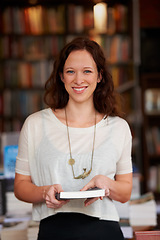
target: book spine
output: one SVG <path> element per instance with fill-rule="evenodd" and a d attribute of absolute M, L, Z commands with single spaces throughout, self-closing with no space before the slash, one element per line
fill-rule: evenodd
<path fill-rule="evenodd" d="M 3 98 L 1 93 L 0 96 L 0 115 L 3 115 Z"/>
<path fill-rule="evenodd" d="M 83 20 L 84 18 L 84 10 L 82 6 L 76 6 L 75 9 L 75 32 L 78 33 L 82 33 L 84 30 Z"/>
<path fill-rule="evenodd" d="M 67 15 L 68 23 L 68 29 L 69 33 L 74 33 L 75 31 L 75 5 L 73 4 L 69 4 L 68 7 Z"/>
<path fill-rule="evenodd" d="M 48 33 L 56 33 L 58 28 L 57 20 L 56 13 L 57 15 L 56 10 L 55 8 L 50 8 L 46 10 L 47 19 L 48 25 Z"/>
<path fill-rule="evenodd" d="M 3 11 L 2 16 L 2 30 L 4 34 L 8 34 L 12 33 L 13 29 L 13 20 L 12 22 L 13 18 L 13 12 L 12 14 L 13 8 L 9 7 L 8 7 Z"/>
<path fill-rule="evenodd" d="M 115 18 L 116 28 L 116 32 L 124 32 L 128 31 L 128 23 L 127 25 L 128 19 L 128 14 L 127 7 L 121 4 L 117 4 L 115 7 Z"/>
<path fill-rule="evenodd" d="M 114 34 L 116 32 L 116 28 L 115 15 L 115 8 L 109 7 L 108 8 L 107 24 L 107 33 L 110 34 Z"/>
<path fill-rule="evenodd" d="M 111 73 L 113 80 L 115 88 L 116 88 L 130 81 L 132 81 L 133 77 L 132 79 L 132 72 L 128 71 L 129 66 L 128 65 L 126 66 L 118 66 L 114 65 L 110 67 L 111 71 Z"/>
<path fill-rule="evenodd" d="M 160 128 L 155 126 L 146 130 L 146 137 L 147 147 L 148 153 L 152 155 L 153 154 L 160 155 Z"/>
<path fill-rule="evenodd" d="M 66 27 L 65 12 L 65 7 L 62 3 L 62 5 L 58 5 L 57 10 L 57 33 L 62 34 L 66 33 L 65 32 Z"/>
<path fill-rule="evenodd" d="M 83 22 L 84 26 L 84 30 L 92 29 L 94 26 L 94 22 L 93 9 L 89 8 L 88 9 L 84 9 L 84 18 Z"/>
<path fill-rule="evenodd" d="M 6 187 L 5 183 L 5 179 L 4 178 L 0 178 L 0 215 L 2 216 L 6 214 L 6 188 L 5 185 Z"/>

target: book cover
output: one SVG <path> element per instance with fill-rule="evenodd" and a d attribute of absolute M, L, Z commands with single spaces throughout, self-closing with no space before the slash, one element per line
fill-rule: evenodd
<path fill-rule="evenodd" d="M 65 192 L 61 192 L 56 194 L 56 198 L 59 200 L 66 199 L 73 199 L 88 198 L 98 197 L 105 196 L 105 189 L 93 188 L 95 189 L 91 189 L 86 191 L 81 191 Z"/>
<path fill-rule="evenodd" d="M 6 191 L 13 191 L 14 187 L 15 170 L 16 157 L 18 153 L 18 145 L 9 145 L 4 147 L 4 176 L 6 180 Z"/>
<path fill-rule="evenodd" d="M 156 240 L 160 239 L 160 231 L 156 231 L 152 230 L 153 231 L 139 231 L 135 232 L 136 239 L 139 240 L 150 240 L 153 239 L 151 240 L 156 239 L 154 240 L 158 239 Z"/>

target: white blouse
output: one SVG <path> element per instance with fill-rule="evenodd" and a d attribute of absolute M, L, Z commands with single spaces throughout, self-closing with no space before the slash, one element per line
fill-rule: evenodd
<path fill-rule="evenodd" d="M 93 165 L 91 173 L 86 179 L 73 179 L 72 169 L 68 162 L 70 158 L 69 146 L 66 125 L 61 122 L 54 114 L 50 108 L 48 108 L 33 114 L 28 117 L 25 122 L 20 133 L 18 153 L 16 164 L 16 172 L 25 175 L 30 175 L 33 183 L 38 186 L 57 184 L 61 184 L 64 191 L 78 191 L 91 180 L 94 176 L 99 174 L 107 176 L 113 180 L 116 174 L 126 174 L 132 172 L 131 152 L 132 138 L 128 124 L 124 119 L 117 117 L 109 117 L 106 119 L 102 119 L 96 126 L 95 146 L 93 160 Z M 48 209 L 45 203 L 33 204 L 33 220 L 38 221 L 46 217 L 57 213 L 58 212 L 78 212 L 97 217 L 101 219 L 118 221 L 119 219 L 116 209 L 112 200 L 106 197 L 102 200 L 99 200 L 84 208 L 84 199 L 76 200 L 72 200 L 68 203 L 59 209 Z M 91 157 L 93 144 L 94 126 L 86 128 L 77 128 L 69 127 L 69 131 L 71 146 L 72 156 L 75 160 L 74 168 L 75 176 L 77 176 L 83 173 L 83 168 L 85 168 L 89 171 L 91 164 Z"/>

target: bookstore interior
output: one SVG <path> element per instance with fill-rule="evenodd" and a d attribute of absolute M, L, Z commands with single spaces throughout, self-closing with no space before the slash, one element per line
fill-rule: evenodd
<path fill-rule="evenodd" d="M 0 10 L 0 213 L 1 219 L 0 226 L 1 240 L 14 239 L 36 239 L 38 224 L 31 221 L 31 215 L 32 207 L 28 204 L 17 200 L 13 195 L 15 161 L 18 150 L 18 143 L 19 133 L 25 119 L 28 115 L 46 107 L 43 101 L 44 86 L 51 73 L 54 59 L 65 44 L 77 36 L 85 36 L 98 42 L 103 49 L 108 61 L 116 91 L 120 93 L 123 99 L 123 109 L 126 119 L 130 126 L 133 139 L 132 150 L 133 172 L 133 187 L 131 200 L 124 204 L 116 203 L 122 223 L 122 227 L 127 239 L 134 239 L 133 229 L 144 230 L 155 230 L 160 229 L 160 115 L 160 15 L 160 4 L 159 0 L 108 0 L 104 1 L 98 0 L 22 0 L 2 0 Z"/>

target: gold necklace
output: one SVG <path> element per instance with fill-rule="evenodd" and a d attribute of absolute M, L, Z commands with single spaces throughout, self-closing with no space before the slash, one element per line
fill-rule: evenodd
<path fill-rule="evenodd" d="M 72 168 L 73 178 L 76 179 L 83 179 L 87 177 L 91 173 L 92 169 L 93 161 L 94 149 L 95 143 L 96 127 L 96 111 L 95 114 L 95 123 L 94 130 L 93 145 L 91 159 L 91 166 L 89 171 L 86 171 L 86 168 L 83 168 L 83 173 L 76 177 L 74 173 L 74 170 L 73 165 L 75 164 L 75 160 L 72 157 L 71 146 L 69 132 L 68 122 L 67 118 L 66 107 L 65 110 L 65 114 L 66 120 L 67 132 L 69 147 L 70 155 L 70 159 L 68 160 L 69 166 L 70 164 Z"/>

